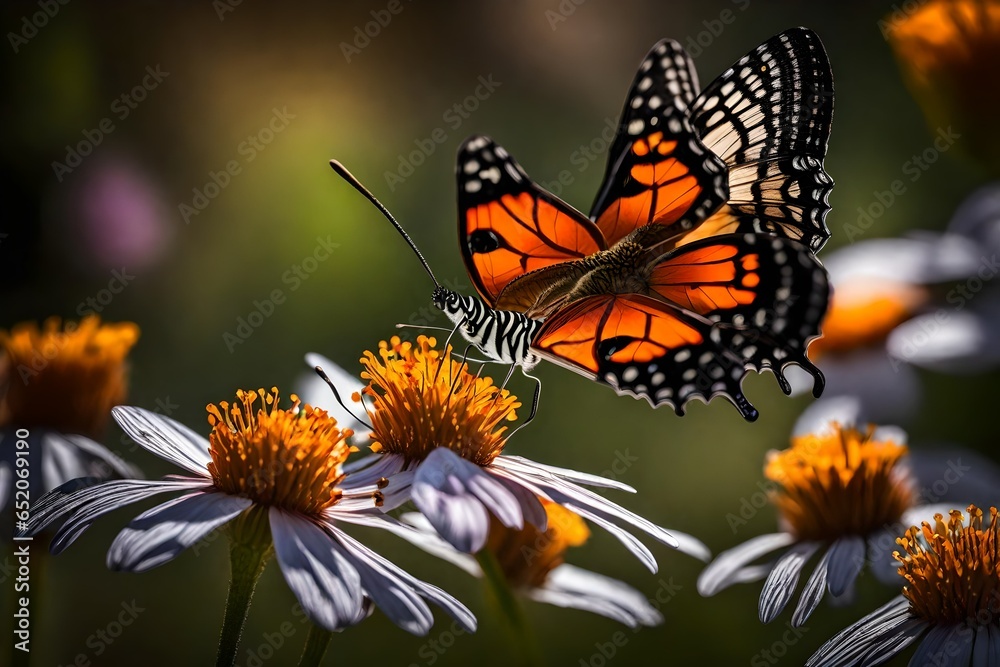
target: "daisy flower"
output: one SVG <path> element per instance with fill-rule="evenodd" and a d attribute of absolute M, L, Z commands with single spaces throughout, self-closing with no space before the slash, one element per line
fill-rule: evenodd
<path fill-rule="evenodd" d="M 117 480 L 81 489 L 71 484 L 47 494 L 32 511 L 28 533 L 35 533 L 62 516 L 66 518 L 52 540 L 52 553 L 62 552 L 100 516 L 134 502 L 165 493 L 182 494 L 137 516 L 113 541 L 106 559 L 112 570 L 140 572 L 165 564 L 218 528 L 227 526 L 234 544 L 272 546 L 284 578 L 311 620 L 320 627 L 333 631 L 357 623 L 368 615 L 372 601 L 398 626 L 414 634 L 426 634 L 434 621 L 425 599 L 442 608 L 470 632 L 477 626 L 470 610 L 439 589 L 412 576 L 344 532 L 342 525 L 353 524 L 385 529 L 397 533 L 412 530 L 374 508 L 376 486 L 353 481 L 343 468 L 351 449 L 345 440 L 352 432 L 340 429 L 324 410 L 301 405 L 294 395 L 292 408 L 280 409 L 277 390 L 238 391 L 236 402 L 207 406 L 211 431 L 207 440 L 176 421 L 136 407 L 115 407 L 113 417 L 134 440 L 150 452 L 182 468 L 184 473 L 157 481 Z"/>
<path fill-rule="evenodd" d="M 639 591 L 618 580 L 565 563 L 565 553 L 569 548 L 582 546 L 590 536 L 590 531 L 585 521 L 578 515 L 554 503 L 542 500 L 547 517 L 547 528 L 543 531 L 528 523 L 520 530 L 509 529 L 492 516 L 485 550 L 493 556 L 508 586 L 529 599 L 561 607 L 578 609 L 602 615 L 634 628 L 661 624 L 664 618 Z M 426 542 L 421 546 L 430 552 L 450 561 L 475 576 L 484 577 L 483 568 L 476 558 L 455 550 L 439 539 L 429 521 L 420 513 L 406 513 L 400 519 L 424 532 Z"/>
<path fill-rule="evenodd" d="M 973 304 L 969 287 L 982 288 L 984 271 L 991 270 L 987 280 L 1000 270 L 995 255 L 985 254 L 980 244 L 958 232 L 939 233 L 923 232 L 909 237 L 860 241 L 828 255 L 824 261 L 834 287 L 829 308 L 821 328 L 823 336 L 810 344 L 809 355 L 826 376 L 826 393 L 805 410 L 796 433 L 807 433 L 832 417 L 853 422 L 902 423 L 914 415 L 923 395 L 916 366 L 943 372 L 958 373 L 980 371 L 1000 360 L 990 326 L 1000 315 L 1000 307 L 991 306 L 984 298 L 980 304 Z M 797 394 L 811 389 L 812 379 L 795 370 L 791 380 Z M 956 214 L 952 227 L 970 210 L 963 206 Z M 935 290 L 936 285 L 954 284 L 949 290 Z"/>
<path fill-rule="evenodd" d="M 0 331 L 0 341 L 6 354 L 0 359 L 0 457 L 0 513 L 11 501 L 15 484 L 15 459 L 28 450 L 28 493 L 34 498 L 73 479 L 84 477 L 139 476 L 137 470 L 92 439 L 102 437 L 110 418 L 111 408 L 125 399 L 127 392 L 126 357 L 139 338 L 139 328 L 133 323 L 102 324 L 97 316 L 89 316 L 78 323 L 70 322 L 63 326 L 58 318 L 49 318 L 40 329 L 34 322 L 19 323 L 9 331 Z"/>
<path fill-rule="evenodd" d="M 997 508 L 991 508 L 989 526 L 984 528 L 983 511 L 970 505 L 968 526 L 959 510 L 951 510 L 947 521 L 942 514 L 936 514 L 933 523 L 923 522 L 921 528 L 912 527 L 898 541 L 903 553 L 895 552 L 900 574 L 905 580 L 902 594 L 827 641 L 807 662 L 807 666 L 844 667 L 859 665 L 877 665 L 887 661 L 918 640 L 919 644 L 909 664 L 945 667 L 968 667 L 1000 664 L 1000 533 L 997 526 Z"/>
<path fill-rule="evenodd" d="M 779 514 L 780 532 L 758 536 L 717 556 L 698 577 L 698 591 L 704 596 L 711 596 L 733 584 L 766 579 L 759 600 L 759 618 L 768 623 L 781 613 L 793 596 L 805 564 L 819 552 L 821 556 L 804 587 L 793 614 L 792 625 L 801 626 L 818 605 L 826 591 L 836 598 L 849 595 L 864 565 L 869 562 L 873 573 L 883 581 L 894 582 L 896 577 L 882 542 L 888 531 L 894 538 L 917 519 L 932 514 L 927 506 L 918 506 L 917 485 L 905 462 L 908 448 L 889 432 L 834 425 L 817 434 L 793 438 L 790 449 L 769 452 L 763 473 L 775 486 L 769 497 Z M 758 560 L 780 550 L 780 555 L 773 561 L 756 565 Z"/>
<path fill-rule="evenodd" d="M 495 386 L 490 378 L 469 374 L 466 365 L 454 360 L 449 351 L 435 350 L 436 339 L 420 336 L 414 344 L 396 338 L 381 343 L 377 354 L 367 351 L 361 360 L 368 385 L 354 395 L 354 400 L 362 400 L 371 426 L 374 453 L 352 464 L 351 470 L 358 478 L 382 487 L 378 502 L 385 512 L 412 500 L 434 529 L 455 548 L 466 553 L 476 553 L 486 546 L 492 516 L 508 529 L 521 530 L 527 522 L 544 532 L 548 518 L 541 499 L 560 505 L 612 533 L 654 573 L 657 563 L 648 548 L 620 524 L 631 526 L 672 547 L 701 554 L 705 547 L 676 538 L 671 533 L 580 485 L 596 486 L 634 492 L 633 488 L 616 481 L 561 468 L 539 464 L 521 457 L 504 455 L 506 424 L 516 420 L 515 409 L 520 406 L 515 397 Z M 311 354 L 306 360 L 322 365 L 323 360 Z"/>
<path fill-rule="evenodd" d="M 1000 104 L 1000 91 L 988 82 L 996 82 L 995 62 L 1000 61 L 1000 5 L 994 0 L 932 0 L 901 17 L 892 16 L 881 22 L 883 34 L 889 40 L 912 93 L 922 108 L 929 127 L 948 128 L 961 136 L 961 147 L 996 172 L 1000 169 L 1000 134 L 996 128 L 995 110 Z"/>

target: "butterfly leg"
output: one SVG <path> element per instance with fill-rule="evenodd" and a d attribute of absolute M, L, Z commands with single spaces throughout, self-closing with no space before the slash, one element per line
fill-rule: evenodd
<path fill-rule="evenodd" d="M 542 385 L 540 379 L 525 372 L 522 367 L 522 370 L 524 376 L 534 381 L 536 385 L 533 397 L 531 409 L 529 415 L 526 420 L 516 427 L 511 433 L 508 439 L 530 423 L 535 418 L 540 396 L 541 387 Z"/>

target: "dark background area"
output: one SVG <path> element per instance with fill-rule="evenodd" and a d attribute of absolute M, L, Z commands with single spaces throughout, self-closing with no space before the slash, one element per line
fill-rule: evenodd
<path fill-rule="evenodd" d="M 758 43 L 790 26 L 816 29 L 828 49 L 836 81 L 836 107 L 827 168 L 835 180 L 827 253 L 846 242 L 843 229 L 903 172 L 903 165 L 934 142 L 877 23 L 895 8 L 890 2 L 584 2 L 436 3 L 402 0 L 402 10 L 348 59 L 343 50 L 388 3 L 268 3 L 246 0 L 234 7 L 219 3 L 68 3 L 15 52 L 7 36 L 2 58 L 0 193 L 0 327 L 53 315 L 76 319 L 95 298 L 105 319 L 137 321 L 143 334 L 133 354 L 131 403 L 161 411 L 207 434 L 205 404 L 232 398 L 236 389 L 276 385 L 288 395 L 309 351 L 320 351 L 354 372 L 361 352 L 396 332 L 391 325 L 427 317 L 431 284 L 402 240 L 361 197 L 332 173 L 327 160 L 337 157 L 373 190 L 409 230 L 443 283 L 473 293 L 458 252 L 453 164 L 456 148 L 469 133 L 492 134 L 541 183 L 552 183 L 566 169 L 572 179 L 560 196 L 587 211 L 604 170 L 602 131 L 616 118 L 636 67 L 653 42 L 669 36 L 690 47 L 704 85 Z M 538 418 L 507 450 L 543 462 L 601 474 L 626 454 L 636 459 L 618 478 L 640 491 L 614 498 L 659 524 L 696 534 L 716 552 L 776 527 L 773 510 L 764 507 L 734 533 L 726 519 L 757 493 L 765 451 L 786 446 L 793 422 L 810 398 L 785 399 L 770 376 L 748 378 L 744 387 L 762 415 L 749 425 L 725 402 L 692 405 L 683 419 L 544 363 L 537 371 L 545 384 Z M 221 541 L 141 576 L 110 573 L 103 556 L 114 535 L 139 508 L 107 516 L 65 554 L 46 562 L 46 589 L 35 598 L 34 665 L 70 664 L 81 653 L 97 665 L 211 664 L 214 657 L 228 581 L 227 551 Z M 820 607 L 798 638 L 785 631 L 790 611 L 766 627 L 757 621 L 758 584 L 737 587 L 705 600 L 694 589 L 701 565 L 660 545 L 653 547 L 661 572 L 653 576 L 599 528 L 586 546 L 569 553 L 569 562 L 625 580 L 652 597 L 670 580 L 681 587 L 664 607 L 665 625 L 635 633 L 595 615 L 525 603 L 545 655 L 552 665 L 601 665 L 600 648 L 621 631 L 626 641 L 606 664 L 801 664 L 824 640 L 895 594 L 863 576 L 853 607 Z M 357 531 L 382 553 L 467 602 L 481 619 L 478 635 L 454 637 L 444 616 L 427 638 L 411 637 L 379 614 L 334 639 L 325 664 L 508 665 L 507 640 L 477 581 L 391 537 Z M 958 442 L 989 454 L 994 448 L 995 374 L 969 378 L 924 374 L 927 403 L 911 433 L 911 442 Z M 958 158 L 959 145 L 925 171 L 867 232 L 871 238 L 945 226 L 953 210 L 984 178 Z M 240 650 L 242 666 L 288 621 L 294 630 L 265 664 L 294 664 L 306 636 L 291 595 L 272 562 L 261 581 Z M 155 478 L 175 470 L 130 445 L 115 428 L 105 442 Z M 275 289 L 285 297 L 246 340 L 226 338 Z M 143 610 L 111 645 L 89 640 L 133 601 Z M 2 32 L 21 32 L 37 3 L 3 3 Z M 323 243 L 338 245 L 305 279 L 289 277 Z M 52 166 L 81 144 L 97 143 L 69 172 Z M 146 68 L 165 73 L 131 109 L 122 97 L 152 79 Z M 434 143 L 410 173 L 398 170 L 412 152 Z M 270 125 L 284 127 L 258 148 L 248 141 Z M 527 401 L 533 386 L 516 375 L 511 387 Z M 481 78 L 495 83 L 493 92 L 474 98 Z M 125 288 L 109 296 L 117 271 Z M 233 160 L 240 173 L 220 177 Z M 208 204 L 195 215 L 181 207 Z"/>

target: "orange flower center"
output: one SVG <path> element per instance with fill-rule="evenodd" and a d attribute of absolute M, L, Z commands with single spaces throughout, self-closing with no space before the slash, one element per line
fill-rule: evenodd
<path fill-rule="evenodd" d="M 0 391 L 7 390 L 0 402 L 0 427 L 8 425 L 45 428 L 97 438 L 104 433 L 112 407 L 124 402 L 128 390 L 125 358 L 139 338 L 139 328 L 134 323 L 101 324 L 98 316 L 89 316 L 78 323 L 70 322 L 61 328 L 59 318 L 49 318 L 41 329 L 34 323 L 20 323 L 9 332 L 0 331 L 0 339 L 6 351 L 5 363 L 0 364 Z"/>
<path fill-rule="evenodd" d="M 899 521 L 904 511 L 913 506 L 916 498 L 914 485 L 906 467 L 900 464 L 907 453 L 907 447 L 890 440 L 873 440 L 874 427 L 864 432 L 851 428 L 835 426 L 829 433 L 794 438 L 789 449 L 770 453 L 765 468 L 765 476 L 779 485 L 770 495 L 787 529 L 800 539 L 830 541 L 846 535 L 867 535 L 876 530 Z"/>
<path fill-rule="evenodd" d="M 893 554 L 900 564 L 899 573 L 907 582 L 903 590 L 913 613 L 932 623 L 957 624 L 965 623 L 972 627 L 988 626 L 1000 627 L 1000 569 L 997 562 L 1000 557 L 1000 533 L 997 526 L 997 508 L 991 508 L 989 527 L 983 529 L 983 511 L 971 505 L 967 510 L 970 516 L 969 525 L 964 527 L 962 513 L 954 509 L 946 523 L 941 514 L 936 514 L 933 527 L 925 521 L 920 528 L 912 527 L 897 542 L 906 552 Z"/>
<path fill-rule="evenodd" d="M 222 402 L 207 406 L 212 431 L 209 436 L 211 460 L 208 468 L 216 486 L 227 493 L 247 497 L 262 505 L 278 507 L 307 514 L 315 514 L 337 502 L 342 494 L 336 487 L 343 478 L 341 467 L 351 450 L 345 439 L 354 434 L 350 429 L 341 430 L 325 411 L 306 405 L 300 410 L 298 398 L 293 395 L 291 409 L 279 410 L 277 388 L 272 388 L 271 393 L 263 391 L 237 391 L 237 403 Z"/>
<path fill-rule="evenodd" d="M 492 515 L 489 535 L 486 547 L 495 557 L 510 585 L 516 587 L 537 587 L 543 584 L 549 572 L 564 562 L 563 556 L 568 547 L 582 546 L 590 536 L 590 531 L 583 519 L 576 514 L 552 502 L 542 500 L 548 519 L 547 529 L 543 532 L 527 522 L 522 530 L 513 530 L 504 526 Z"/>
<path fill-rule="evenodd" d="M 909 319 L 927 302 L 929 295 L 926 289 L 916 285 L 882 283 L 874 290 L 871 285 L 849 282 L 835 289 L 831 298 L 830 306 L 821 327 L 822 337 L 814 341 L 809 348 L 809 357 L 815 360 L 826 354 L 839 354 L 853 351 L 882 343 L 896 326 Z"/>
<path fill-rule="evenodd" d="M 371 398 L 371 406 L 366 406 L 373 428 L 374 449 L 402 455 L 408 460 L 421 460 L 437 447 L 446 447 L 478 465 L 487 465 L 501 452 L 505 443 L 503 422 L 516 420 L 515 408 L 521 405 L 507 390 L 499 390 L 488 377 L 472 376 L 466 366 L 452 359 L 450 348 L 443 353 L 435 349 L 436 339 L 420 335 L 415 346 L 394 336 L 389 343 L 381 342 L 377 355 L 367 350 L 361 360 L 365 370 L 360 377 L 370 382 L 362 393 Z"/>

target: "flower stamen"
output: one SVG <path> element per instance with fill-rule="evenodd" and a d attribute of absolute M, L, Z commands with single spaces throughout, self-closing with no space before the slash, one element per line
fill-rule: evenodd
<path fill-rule="evenodd" d="M 419 335 L 415 345 L 395 337 L 388 342 L 380 342 L 378 355 L 366 350 L 361 360 L 365 368 L 361 377 L 370 383 L 362 392 L 371 399 L 371 405 L 365 404 L 373 429 L 373 450 L 402 455 L 409 461 L 421 460 L 437 447 L 446 447 L 478 465 L 488 465 L 502 450 L 505 443 L 503 422 L 516 420 L 515 409 L 521 405 L 512 394 L 495 386 L 491 378 L 469 374 L 466 364 L 452 359 L 450 347 L 443 352 L 435 349 L 436 339 Z"/>
<path fill-rule="evenodd" d="M 250 498 L 264 506 L 276 506 L 306 514 L 316 514 L 337 502 L 342 495 L 337 485 L 343 480 L 342 465 L 352 450 L 345 440 L 354 434 L 350 429 L 340 429 L 326 411 L 306 405 L 301 407 L 298 398 L 292 394 L 292 408 L 280 410 L 277 388 L 270 391 L 237 391 L 237 403 L 222 402 L 206 406 L 212 431 L 209 436 L 211 461 L 207 466 L 216 486 L 225 492 Z"/>
<path fill-rule="evenodd" d="M 899 573 L 907 582 L 902 594 L 909 600 L 912 613 L 930 622 L 941 624 L 966 624 L 972 627 L 992 626 L 1000 629 L 1000 531 L 997 524 L 998 514 L 996 507 L 991 508 L 989 526 L 983 529 L 983 511 L 975 506 L 968 506 L 969 526 L 963 524 L 964 517 L 959 510 L 952 510 L 946 523 L 942 514 L 935 514 L 933 526 L 925 521 L 920 528 L 912 527 L 897 542 L 905 553 L 895 552 L 894 556 L 900 564 Z"/>
<path fill-rule="evenodd" d="M 10 332 L 0 331 L 0 341 L 6 350 L 6 366 L 0 364 L 0 389 L 7 392 L 0 402 L 0 425 L 33 426 L 97 438 L 103 434 L 113 407 L 125 401 L 127 390 L 126 357 L 139 338 L 139 327 L 131 322 L 102 325 L 99 316 L 87 316 L 78 323 L 69 322 L 62 326 L 59 318 L 49 318 L 40 329 L 33 321 L 17 324 Z"/>
<path fill-rule="evenodd" d="M 863 536 L 899 521 L 904 511 L 914 505 L 916 497 L 913 481 L 906 466 L 902 462 L 908 451 L 907 447 L 891 440 L 875 440 L 873 426 L 862 432 L 857 429 L 833 425 L 830 432 L 794 438 L 790 449 L 770 453 L 765 468 L 765 476 L 780 486 L 769 494 L 788 530 L 800 540 L 831 541 L 846 535 Z"/>

